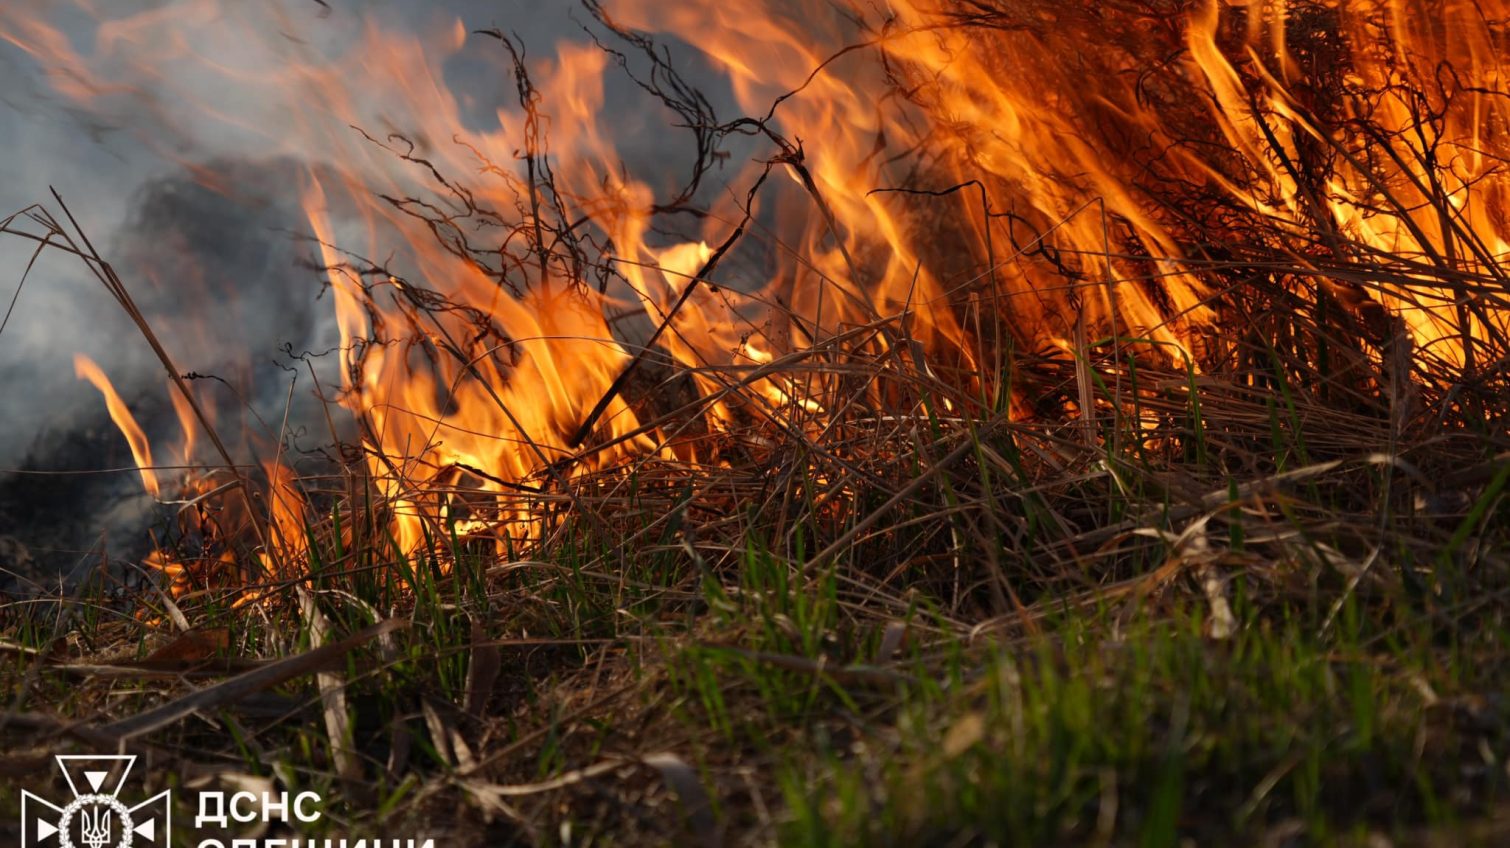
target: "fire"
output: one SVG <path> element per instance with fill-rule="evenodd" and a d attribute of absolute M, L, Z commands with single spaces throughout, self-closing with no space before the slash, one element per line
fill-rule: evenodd
<path fill-rule="evenodd" d="M 347 48 L 286 36 L 317 23 L 268 6 L 191 0 L 132 16 L 81 3 L 101 20 L 91 52 L 79 52 L 45 16 L 18 6 L 0 10 L 0 36 L 32 55 L 78 106 L 106 112 L 151 91 L 152 121 L 136 128 L 165 151 L 214 130 L 263 153 L 300 156 L 311 164 L 299 192 L 331 289 L 341 343 L 344 406 L 359 424 L 367 475 L 388 506 L 400 545 L 415 549 L 450 523 L 504 545 L 532 540 L 542 528 L 526 497 L 644 457 L 717 460 L 717 438 L 755 420 L 816 433 L 836 407 L 892 402 L 883 380 L 854 388 L 831 366 L 851 359 L 928 375 L 992 405 L 1011 392 L 1004 363 L 1010 349 L 1107 365 L 1107 342 L 1136 356 L 1198 366 L 1224 329 L 1222 304 L 1270 269 L 1278 258 L 1305 270 L 1277 282 L 1304 299 L 1325 291 L 1385 344 L 1400 339 L 1453 370 L 1483 362 L 1475 346 L 1510 333 L 1504 309 L 1474 301 L 1440 280 L 1494 278 L 1507 244 L 1505 4 L 1368 0 L 1178 4 L 1181 13 L 1156 17 L 1114 4 L 1027 2 L 956 9 L 913 0 L 877 5 L 753 0 L 740 4 L 627 0 L 588 6 L 606 30 L 675 36 L 714 68 L 747 121 L 717 124 L 710 105 L 676 88 L 661 65 L 640 79 L 693 125 L 706 158 L 682 194 L 620 161 L 635 122 L 659 125 L 660 102 L 629 118 L 604 93 L 616 57 L 594 44 L 560 42 L 547 59 L 526 60 L 511 43 L 452 22 L 421 35 L 366 18 Z M 266 547 L 278 561 L 298 561 L 308 509 L 287 468 L 270 463 Z M 447 82 L 446 63 L 482 43 L 518 90 L 489 116 Z M 155 495 L 148 443 L 100 372 L 81 358 L 80 373 L 99 387 Z M 693 387 L 679 410 L 637 402 L 671 390 L 678 375 Z M 1359 261 L 1385 254 L 1407 260 L 1389 274 L 1356 271 Z M 234 114 L 207 94 L 205 79 L 237 96 Z"/>
<path fill-rule="evenodd" d="M 110 417 L 127 441 L 147 492 L 155 497 L 160 495 L 161 489 L 155 468 L 148 439 L 128 407 L 100 367 L 90 358 L 82 354 L 75 354 L 74 362 L 76 376 L 91 383 L 104 397 Z"/>
<path fill-rule="evenodd" d="M 307 502 L 298 484 L 296 475 L 286 465 L 269 460 L 262 465 L 268 481 L 269 517 L 269 532 L 268 547 L 271 552 L 264 572 L 275 575 L 296 575 L 308 548 L 308 529 L 310 525 Z"/>
<path fill-rule="evenodd" d="M 1220 44 L 1223 22 L 1219 4 L 1207 3 L 1194 15 L 1187 35 L 1191 54 L 1214 96 L 1212 114 L 1231 148 L 1241 153 L 1258 180 L 1227 189 L 1258 213 L 1277 218 L 1298 231 L 1318 223 L 1334 234 L 1330 260 L 1370 251 L 1415 257 L 1428 266 L 1475 274 L 1493 274 L 1507 247 L 1502 158 L 1507 148 L 1502 62 L 1507 8 L 1498 3 L 1454 2 L 1431 4 L 1398 1 L 1348 4 L 1315 14 L 1335 14 L 1342 33 L 1354 50 L 1348 79 L 1318 80 L 1317 56 L 1298 56 L 1288 47 L 1284 16 L 1249 14 L 1246 54 L 1230 60 Z M 1404 321 L 1414 342 L 1456 369 L 1471 365 L 1474 340 L 1505 333 L 1506 312 L 1471 308 L 1458 294 L 1423 280 L 1416 282 L 1385 281 L 1376 286 L 1376 299 Z M 1326 81 L 1377 96 L 1340 98 L 1337 114 L 1320 114 Z M 1333 283 L 1335 294 L 1355 306 L 1370 296 L 1355 284 Z M 1317 157 L 1337 157 L 1326 173 L 1316 173 Z M 1352 137 L 1345 128 L 1372 126 L 1372 131 Z"/>

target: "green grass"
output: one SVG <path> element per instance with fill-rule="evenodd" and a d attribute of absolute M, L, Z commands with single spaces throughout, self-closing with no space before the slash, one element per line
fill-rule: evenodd
<path fill-rule="evenodd" d="M 177 788 L 180 826 L 194 819 L 193 792 L 253 786 L 321 794 L 325 816 L 305 837 L 430 836 L 443 846 L 731 844 L 842 845 L 1501 845 L 1510 839 L 1510 504 L 1510 340 L 1494 322 L 1465 323 L 1481 364 L 1459 369 L 1431 347 L 1408 346 L 1401 303 L 1446 298 L 1505 315 L 1504 273 L 1471 232 L 1452 230 L 1439 250 L 1386 254 L 1369 244 L 1339 244 L 1334 222 L 1272 219 L 1281 199 L 1248 213 L 1183 180 L 1129 185 L 1182 243 L 1181 256 L 1140 259 L 1149 242 L 1127 235 L 1120 260 L 1044 243 L 1010 202 L 984 204 L 1014 238 L 1014 261 L 1049 262 L 1059 271 L 1042 326 L 1014 326 L 1014 305 L 999 302 L 989 233 L 980 289 L 829 330 L 811 316 L 770 314 L 813 340 L 778 376 L 812 388 L 826 412 L 772 405 L 743 366 L 708 362 L 699 374 L 727 391 L 688 390 L 690 365 L 655 355 L 616 386 L 647 432 L 696 445 L 700 463 L 637 450 L 613 468 L 595 448 L 496 487 L 470 472 L 402 479 L 443 453 L 421 445 L 386 472 L 359 459 L 300 469 L 312 494 L 302 552 L 255 589 L 211 579 L 170 606 L 156 589 L 106 569 L 60 595 L 5 599 L 0 607 L 0 680 L 11 697 L 0 720 L 0 836 L 14 836 L 17 788 L 45 785 L 52 754 L 124 749 L 145 756 L 146 789 Z M 393 320 L 350 355 L 405 346 L 413 368 L 480 379 L 479 361 L 514 375 L 505 334 L 473 306 L 364 264 L 327 273 L 382 271 L 381 295 L 413 323 L 411 336 Z M 1080 322 L 1074 356 L 1028 350 L 1073 323 L 1094 261 L 1122 286 L 1157 290 L 1174 264 L 1210 291 L 1211 326 L 1162 315 L 1194 351 Z M 298 659 L 380 623 L 402 623 L 323 667 L 185 712 L 153 731 L 116 739 L 111 723 L 200 698 L 212 683 Z M 486 273 L 478 257 L 581 270 L 615 260 L 582 252 L 575 212 L 518 222 L 527 256 L 469 244 L 448 218 L 442 247 Z M 249 526 L 210 533 L 223 503 L 194 531 L 165 520 L 157 537 L 189 559 L 259 561 Z M 48 241 L 83 258 L 151 340 L 153 332 L 108 264 L 54 219 L 33 212 Z M 925 350 L 909 332 L 913 308 L 945 310 L 975 333 L 960 349 Z M 403 550 L 380 492 L 405 490 L 431 505 L 424 545 Z M 1337 144 L 1400 154 L 1398 135 L 1357 116 Z M 1463 220 L 1460 208 L 1436 194 L 1374 215 Z M 957 220 L 929 215 L 914 236 L 952 253 Z M 1324 280 L 1356 286 L 1387 332 L 1369 329 L 1361 302 L 1343 310 Z M 889 251 L 876 243 L 846 262 L 857 287 Z M 1189 48 L 1163 18 L 1127 33 L 1172 37 L 1168 56 Z M 441 182 L 479 220 L 515 221 Z M 439 518 L 441 505 L 485 525 L 468 533 Z M 1189 83 L 1181 64 L 1163 61 L 1164 85 Z M 1387 197 L 1389 175 L 1356 177 Z M 524 531 L 504 518 L 522 510 L 538 522 Z M 530 163 L 548 161 L 531 140 L 521 147 Z M 714 400 L 731 411 L 710 424 Z"/>
<path fill-rule="evenodd" d="M 1510 746 L 1505 569 L 1493 551 L 1504 535 L 1503 464 L 1490 458 L 1482 488 L 1459 515 L 1378 517 L 1372 508 L 1387 469 L 1364 457 L 1244 480 L 1220 471 L 1221 456 L 1271 426 L 1273 411 L 1253 416 L 1255 435 L 1215 423 L 1209 400 L 1174 414 L 1207 445 L 1162 466 L 1146 451 L 1082 460 L 1078 474 L 1035 467 L 1055 434 L 1030 427 L 942 429 L 934 446 L 895 459 L 894 480 L 918 479 L 958 442 L 963 461 L 856 535 L 860 520 L 889 499 L 859 489 L 854 510 L 828 516 L 816 502 L 817 472 L 791 475 L 785 514 L 749 504 L 713 534 L 687 517 L 688 488 L 642 486 L 641 506 L 616 518 L 625 546 L 570 518 L 531 559 L 511 560 L 454 533 L 408 555 L 386 542 L 344 551 L 340 534 L 312 525 L 308 591 L 334 640 L 383 619 L 402 618 L 409 627 L 349 655 L 339 667 L 349 738 L 336 737 L 310 676 L 188 718 L 125 745 L 150 755 L 152 784 L 183 791 L 250 775 L 324 796 L 327 814 L 313 835 L 423 832 L 455 845 L 664 843 L 720 837 L 732 844 L 846 845 L 1073 844 L 1496 844 L 1505 838 Z M 80 597 L 8 605 L 0 672 L 19 701 L 4 726 L 10 769 L 40 773 L 50 752 L 89 750 L 65 726 L 94 726 L 190 691 L 188 679 L 70 670 L 72 661 L 127 669 L 172 635 L 149 593 L 123 601 L 102 579 Z M 319 641 L 288 587 L 258 605 L 234 610 L 215 592 L 183 603 L 199 630 L 225 629 L 222 659 L 299 655 Z M 1273 427 L 1272 455 L 1306 456 L 1305 435 Z M 701 789 L 675 783 L 644 758 L 668 751 Z M 341 777 L 340 749 L 355 752 L 357 775 Z M 814 557 L 835 538 L 851 540 L 828 559 Z M 214 657 L 171 667 L 215 671 Z M 1391 498 L 1415 485 L 1397 476 Z"/>

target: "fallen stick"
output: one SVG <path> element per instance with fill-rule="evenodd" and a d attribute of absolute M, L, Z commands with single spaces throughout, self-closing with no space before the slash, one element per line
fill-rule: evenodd
<path fill-rule="evenodd" d="M 181 697 L 148 711 L 91 729 L 90 734 L 122 741 L 163 728 L 199 711 L 228 704 L 254 693 L 289 680 L 323 670 L 353 650 L 379 636 L 407 626 L 407 622 L 391 619 L 370 626 L 344 639 L 295 656 L 291 656 Z"/>

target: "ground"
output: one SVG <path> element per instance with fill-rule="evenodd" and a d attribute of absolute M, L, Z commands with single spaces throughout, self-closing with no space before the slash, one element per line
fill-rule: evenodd
<path fill-rule="evenodd" d="M 544 537 L 526 559 L 461 534 L 406 557 L 371 537 L 354 551 L 336 518 L 310 526 L 309 574 L 233 609 L 229 592 L 190 592 L 170 608 L 159 593 L 107 579 L 6 607 L 3 674 L 13 695 L 4 720 L 6 784 L 23 788 L 50 770 L 49 755 L 120 745 L 146 762 L 147 789 L 176 788 L 181 824 L 193 819 L 193 791 L 250 785 L 321 794 L 325 813 L 311 835 L 416 834 L 446 845 L 547 844 L 1499 844 L 1510 835 L 1504 510 L 1505 465 L 1482 436 L 1441 431 L 1388 458 L 1358 439 L 1359 424 L 1320 404 L 1254 422 L 1211 392 L 1167 391 L 1186 413 L 1168 420 L 1184 437 L 1115 456 L 1076 419 L 1054 425 L 997 414 L 907 423 L 852 422 L 845 448 L 784 445 L 733 469 L 650 463 L 577 481 L 577 510 L 540 524 Z M 16 793 L 5 791 L 7 821 L 15 822 Z"/>

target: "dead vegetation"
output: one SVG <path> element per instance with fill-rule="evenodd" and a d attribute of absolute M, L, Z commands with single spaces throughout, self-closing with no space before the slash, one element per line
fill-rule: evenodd
<path fill-rule="evenodd" d="M 280 482 L 238 470 L 163 542 L 180 568 L 170 586 L 103 568 L 87 582 L 5 606 L 5 772 L 22 783 L 56 752 L 123 747 L 148 758 L 154 783 L 182 788 L 258 780 L 322 793 L 329 834 L 416 833 L 450 844 L 1054 844 L 1482 842 L 1503 840 L 1507 783 L 1505 484 L 1510 479 L 1505 282 L 1496 222 L 1471 217 L 1498 203 L 1499 166 L 1457 181 L 1464 100 L 1499 116 L 1505 93 L 1451 65 L 1395 66 L 1386 86 L 1348 76 L 1358 38 L 1321 4 L 1291 4 L 1288 70 L 1244 52 L 1242 15 L 1223 14 L 1213 36 L 1249 105 L 1245 150 L 1203 111 L 1213 94 L 1178 61 L 1201 9 L 1185 4 L 962 4 L 926 17 L 941 32 L 965 32 L 988 58 L 1077 39 L 1106 49 L 1069 56 L 1045 73 L 1142 71 L 1135 95 L 1169 118 L 1156 129 L 1121 122 L 1133 112 L 1071 112 L 1064 123 L 1092 150 L 1137 139 L 1132 207 L 1097 196 L 1097 176 L 1044 169 L 1076 203 L 1057 219 L 1012 205 L 1022 188 L 941 132 L 904 182 L 878 186 L 922 235 L 915 258 L 946 294 L 941 302 L 874 301 L 829 324 L 798 308 L 800 290 L 748 292 L 737 279 L 774 238 L 757 202 L 772 172 L 787 170 L 854 283 L 884 275 L 886 246 L 853 239 L 807 162 L 809 144 L 781 134 L 779 112 L 722 123 L 656 43 L 598 14 L 627 70 L 687 126 L 697 156 L 684 189 L 654 210 L 660 221 L 708 214 L 698 192 L 731 137 L 758 137 L 765 157 L 728 227 L 670 300 L 613 328 L 628 351 L 606 389 L 542 431 L 520 426 L 499 391 L 539 354 L 483 310 L 388 265 L 345 254 L 318 272 L 360 293 L 371 332 L 348 351 L 346 403 L 377 356 L 435 375 L 443 409 L 480 396 L 518 431 L 524 475 L 440 458 L 431 446 L 388 455 L 380 405 L 358 412 L 361 440 L 321 459 L 281 457 L 304 474 L 280 513 Z M 630 278 L 614 243 L 582 220 L 605 203 L 559 185 L 540 115 L 546 108 L 513 41 L 493 32 L 513 61 L 524 124 L 519 168 L 483 167 L 532 207 L 498 210 L 401 138 L 372 139 L 427 175 L 437 196 L 383 198 L 509 298 L 563 312 Z M 744 340 L 790 334 L 770 361 L 701 360 L 684 316 L 722 298 L 735 322 L 757 301 L 777 317 L 745 327 Z M 878 53 L 899 96 L 926 111 L 950 81 L 924 78 L 885 46 L 908 37 L 887 21 L 850 52 Z M 75 251 L 129 308 L 129 293 L 77 227 L 33 213 L 51 247 Z M 1166 292 L 1178 278 L 1198 292 L 1200 324 Z M 1383 248 L 1379 220 L 1411 233 L 1408 247 Z M 953 349 L 932 339 L 946 323 L 963 328 Z M 1049 304 L 1017 323 L 1019 297 Z M 1104 238 L 1100 252 L 1085 251 L 1076 227 Z M 1387 109 L 1401 102 L 1417 110 L 1406 128 Z M 1361 217 L 1338 218 L 1344 188 Z M 419 544 L 394 531 L 405 517 Z"/>

